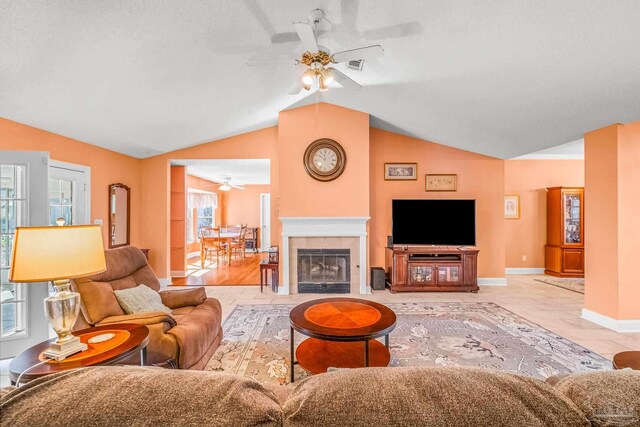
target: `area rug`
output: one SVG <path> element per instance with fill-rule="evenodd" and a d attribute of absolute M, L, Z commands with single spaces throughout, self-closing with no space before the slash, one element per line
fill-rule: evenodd
<path fill-rule="evenodd" d="M 575 292 L 579 293 L 584 294 L 584 286 L 585 282 L 583 278 L 563 278 L 547 277 L 542 278 L 537 278 L 533 280 L 554 286 L 569 290 Z"/>
<path fill-rule="evenodd" d="M 526 375 L 542 379 L 557 374 L 573 372 L 612 369 L 610 361 L 493 303 L 395 303 L 386 305 L 397 314 L 397 326 L 390 336 L 391 366 L 467 366 L 482 367 Z M 204 370 L 222 371 L 250 377 L 270 387 L 289 385 L 289 312 L 296 305 L 238 305 L 224 322 L 224 339 Z M 295 365 L 296 382 L 308 375 L 302 367 Z M 296 345 L 307 337 L 296 332 Z"/>

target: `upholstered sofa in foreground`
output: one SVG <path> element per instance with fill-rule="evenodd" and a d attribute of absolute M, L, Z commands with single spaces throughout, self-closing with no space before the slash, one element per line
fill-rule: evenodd
<path fill-rule="evenodd" d="M 147 348 L 147 363 L 189 369 L 202 369 L 210 359 L 222 340 L 222 312 L 220 302 L 213 298 L 207 298 L 204 288 L 197 288 L 178 290 L 160 291 L 160 283 L 141 250 L 132 246 L 105 250 L 106 271 L 90 278 L 76 279 L 73 284 L 74 288 L 81 296 L 81 315 L 73 329 L 82 329 L 87 327 L 122 323 L 134 323 L 146 325 L 149 329 L 150 342 Z M 135 314 L 125 314 L 114 294 L 114 290 L 128 289 L 144 285 L 159 293 L 163 304 L 171 309 L 171 313 L 157 311 Z"/>
<path fill-rule="evenodd" d="M 343 370 L 314 376 L 300 382 L 284 402 L 279 402 L 274 393 L 254 380 L 224 373 L 170 370 L 159 368 L 130 366 L 86 368 L 43 377 L 5 395 L 0 400 L 1 425 L 14 426 L 235 426 L 342 426 L 371 427 L 404 426 L 640 426 L 640 373 L 632 371 L 611 371 L 571 375 L 550 383 L 500 372 L 470 368 L 375 368 Z"/>

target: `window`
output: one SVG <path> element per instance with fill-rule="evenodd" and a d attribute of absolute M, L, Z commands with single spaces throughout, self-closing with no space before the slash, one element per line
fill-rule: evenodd
<path fill-rule="evenodd" d="M 24 334 L 26 329 L 26 320 L 25 293 L 24 284 L 11 283 L 8 279 L 13 239 L 15 228 L 26 224 L 26 167 L 18 165 L 0 165 L 0 313 L 0 338 Z"/>
<path fill-rule="evenodd" d="M 73 191 L 74 181 L 55 178 L 50 178 L 49 194 L 49 225 L 56 225 L 56 220 L 61 217 L 65 219 L 65 225 L 74 225 L 73 216 Z"/>
<path fill-rule="evenodd" d="M 187 220 L 188 224 L 187 237 L 190 242 L 198 240 L 204 227 L 211 227 L 215 226 L 215 210 L 217 207 L 217 194 L 213 193 L 205 192 L 199 190 L 189 189 L 188 194 Z"/>

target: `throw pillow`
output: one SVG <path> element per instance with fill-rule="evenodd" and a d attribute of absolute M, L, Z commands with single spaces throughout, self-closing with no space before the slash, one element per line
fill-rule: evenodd
<path fill-rule="evenodd" d="M 173 311 L 162 303 L 160 295 L 155 291 L 143 284 L 132 288 L 120 290 L 114 290 L 115 297 L 126 314 L 132 314 L 159 311 L 169 313 Z"/>

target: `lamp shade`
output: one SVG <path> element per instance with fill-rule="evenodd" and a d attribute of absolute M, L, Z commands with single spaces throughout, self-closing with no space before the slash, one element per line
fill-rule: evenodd
<path fill-rule="evenodd" d="M 11 267 L 9 279 L 14 282 L 38 282 L 68 279 L 93 275 L 106 270 L 102 236 L 100 226 L 94 225 L 83 225 L 79 226 L 23 227 L 17 227 L 15 232 Z"/>

